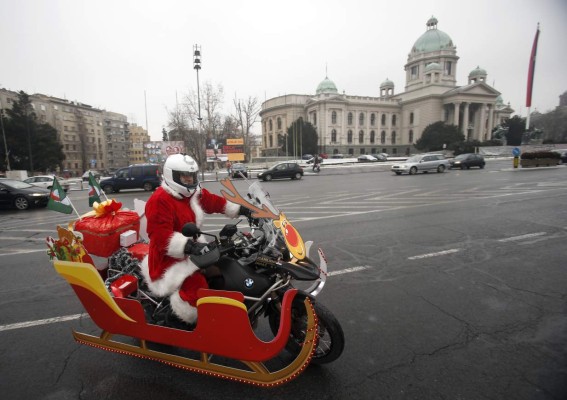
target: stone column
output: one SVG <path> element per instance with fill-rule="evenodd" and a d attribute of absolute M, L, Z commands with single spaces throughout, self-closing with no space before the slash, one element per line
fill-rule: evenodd
<path fill-rule="evenodd" d="M 454 125 L 459 126 L 459 118 L 460 102 L 455 102 L 454 105 Z"/>
<path fill-rule="evenodd" d="M 486 108 L 487 104 L 485 103 L 481 103 L 480 123 L 479 125 L 478 134 L 478 138 L 476 138 L 480 141 L 483 141 L 486 127 Z"/>
<path fill-rule="evenodd" d="M 466 140 L 468 139 L 468 135 L 469 115 L 469 109 L 470 103 L 464 103 L 463 118 L 463 133 L 465 137 L 465 141 Z"/>
<path fill-rule="evenodd" d="M 490 103 L 489 108 L 488 127 L 488 133 L 487 131 L 488 136 L 487 139 L 492 139 L 492 130 L 494 126 L 494 105 Z"/>

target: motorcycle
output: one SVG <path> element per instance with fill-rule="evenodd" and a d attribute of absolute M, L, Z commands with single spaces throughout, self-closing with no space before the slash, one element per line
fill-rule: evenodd
<path fill-rule="evenodd" d="M 103 331 L 99 337 L 77 332 L 73 333 L 78 342 L 107 350 L 151 359 L 197 372 L 261 386 L 272 386 L 284 383 L 298 376 L 310 362 L 322 364 L 334 361 L 342 354 L 344 347 L 344 333 L 337 318 L 316 299 L 326 283 L 327 263 L 323 251 L 318 248 L 319 264 L 309 257 L 312 241 L 305 242 L 283 212 L 277 208 L 258 181 L 249 186 L 245 199 L 240 195 L 230 180 L 224 178 L 222 194 L 228 200 L 253 210 L 246 230 L 238 227 L 239 222 L 225 225 L 218 236 L 202 232 L 193 224 L 187 224 L 182 231 L 184 235 L 192 237 L 202 235 L 212 238 L 204 254 L 191 256 L 192 261 L 206 272 L 210 267 L 222 273 L 209 278 L 209 289 L 200 289 L 197 305 L 198 315 L 197 325 L 183 330 L 172 318 L 169 299 L 156 297 L 149 291 L 140 271 L 140 262 L 148 245 L 141 242 L 135 245 L 146 249 L 136 253 L 130 248 L 121 248 L 108 258 L 107 279 L 103 281 L 96 269 L 88 263 L 54 260 L 55 269 L 68 280 L 93 320 Z M 150 348 L 153 342 L 199 352 L 199 357 L 182 357 L 175 352 L 167 353 Z M 254 331 L 264 317 L 267 323 L 274 338 L 267 342 L 259 339 Z M 129 336 L 140 340 L 139 346 L 112 340 L 113 335 Z M 243 364 L 245 368 L 234 368 L 234 359 Z"/>

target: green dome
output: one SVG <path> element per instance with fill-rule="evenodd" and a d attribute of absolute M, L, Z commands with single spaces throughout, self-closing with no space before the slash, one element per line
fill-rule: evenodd
<path fill-rule="evenodd" d="M 487 74 L 486 70 L 483 69 L 478 66 L 476 68 L 470 72 L 469 77 L 486 76 Z"/>
<path fill-rule="evenodd" d="M 496 100 L 496 105 L 503 105 L 504 103 L 503 99 L 501 95 L 499 95 Z"/>
<path fill-rule="evenodd" d="M 338 93 L 338 91 L 335 85 L 327 76 L 318 86 L 316 90 L 316 94 L 327 93 Z"/>
<path fill-rule="evenodd" d="M 431 63 L 429 63 L 425 68 L 424 72 L 427 73 L 436 70 L 442 70 L 442 68 L 440 64 L 433 62 Z"/>
<path fill-rule="evenodd" d="M 452 40 L 447 34 L 437 29 L 437 19 L 433 17 L 428 20 L 426 32 L 419 37 L 412 48 L 412 53 L 427 52 L 431 52 L 454 47 Z"/>
<path fill-rule="evenodd" d="M 394 86 L 394 84 L 391 80 L 387 79 L 380 84 L 380 88 L 391 87 L 393 88 Z"/>

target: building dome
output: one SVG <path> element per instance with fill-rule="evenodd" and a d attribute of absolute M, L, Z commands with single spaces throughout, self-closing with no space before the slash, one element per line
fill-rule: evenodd
<path fill-rule="evenodd" d="M 392 88 L 394 87 L 394 83 L 391 80 L 387 79 L 380 84 L 380 88 Z"/>
<path fill-rule="evenodd" d="M 437 51 L 454 47 L 452 40 L 447 34 L 437 29 L 437 20 L 435 17 L 431 17 L 426 24 L 427 28 L 426 32 L 419 37 L 412 48 L 411 53 L 430 52 Z"/>
<path fill-rule="evenodd" d="M 431 62 L 433 63 L 429 63 L 425 68 L 424 73 L 428 73 L 434 71 L 442 71 L 442 68 L 440 64 L 439 63 Z"/>
<path fill-rule="evenodd" d="M 338 91 L 335 84 L 331 80 L 326 77 L 318 86 L 316 90 L 316 94 L 329 93 L 338 93 Z"/>
<path fill-rule="evenodd" d="M 487 76 L 487 71 L 477 66 L 476 68 L 469 73 L 469 78 Z"/>

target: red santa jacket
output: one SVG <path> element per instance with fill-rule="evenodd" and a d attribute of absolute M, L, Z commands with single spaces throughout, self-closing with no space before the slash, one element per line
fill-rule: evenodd
<path fill-rule="evenodd" d="M 220 196 L 211 193 L 205 189 L 199 188 L 191 198 L 185 198 L 172 190 L 163 182 L 161 186 L 156 190 L 146 203 L 145 213 L 147 220 L 147 231 L 150 243 L 148 256 L 142 261 L 142 272 L 152 292 L 159 296 L 169 295 L 179 288 L 185 279 L 198 269 L 184 253 L 185 244 L 192 239 L 183 236 L 181 232 L 183 225 L 189 222 L 194 222 L 198 227 L 202 226 L 204 214 L 223 213 L 231 218 L 235 218 L 238 214 L 240 206 L 230 202 Z"/>

